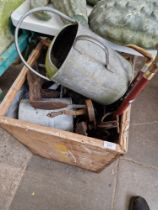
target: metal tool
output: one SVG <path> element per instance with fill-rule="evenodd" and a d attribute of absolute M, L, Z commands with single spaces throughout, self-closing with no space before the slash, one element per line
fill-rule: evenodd
<path fill-rule="evenodd" d="M 88 136 L 87 129 L 88 131 L 88 127 L 87 122 L 81 121 L 83 122 L 76 123 L 75 133 L 80 134 L 86 136 Z"/>
<path fill-rule="evenodd" d="M 29 87 L 29 99 L 30 103 L 34 108 L 41 109 L 49 110 L 53 109 L 57 109 L 67 107 L 67 104 L 64 103 L 60 101 L 56 102 L 54 100 L 50 100 L 50 98 L 55 98 L 59 96 L 60 94 L 58 91 L 46 89 L 42 89 L 42 85 L 44 81 L 41 78 L 34 74 L 30 71 L 28 71 L 27 74 L 27 79 Z"/>
<path fill-rule="evenodd" d="M 93 125 L 94 128 L 96 128 L 96 118 L 95 111 L 92 100 L 90 99 L 89 99 L 85 100 L 85 101 L 87 109 L 88 118 L 89 122 Z"/>
<path fill-rule="evenodd" d="M 116 111 L 115 113 L 114 111 L 114 116 L 118 115 L 118 116 L 122 114 L 127 108 L 136 98 L 145 88 L 149 83 L 152 78 L 154 77 L 158 70 L 158 45 L 156 46 L 157 52 L 157 54 L 155 58 L 151 64 L 148 67 L 145 72 L 141 71 L 141 75 L 140 73 L 138 77 L 137 75 L 137 79 L 135 79 L 133 84 L 129 89 L 125 95 L 121 104 Z M 139 80 L 138 78 L 139 76 Z"/>
<path fill-rule="evenodd" d="M 53 118 L 60 115 L 65 115 L 76 116 L 85 115 L 87 113 L 86 110 L 86 109 L 72 110 L 64 110 L 64 109 L 61 111 L 51 112 L 47 114 L 48 117 Z"/>
<path fill-rule="evenodd" d="M 137 81 L 139 81 L 139 78 L 140 80 L 142 76 L 147 70 L 152 63 L 154 59 L 152 55 L 147 51 L 142 48 L 137 46 L 137 45 L 130 44 L 128 45 L 127 46 L 137 51 L 144 56 L 145 60 L 145 65 L 143 67 L 137 74 L 128 88 L 127 93 L 126 91 L 126 95 L 133 86 L 134 86 Z"/>
<path fill-rule="evenodd" d="M 85 100 L 86 105 L 78 104 L 73 104 L 67 105 L 66 109 L 65 110 L 63 109 L 62 111 L 58 112 L 53 112 L 55 111 L 48 113 L 48 116 L 52 118 L 59 115 L 65 115 L 63 114 L 75 116 L 86 115 L 88 116 L 88 121 L 94 125 L 95 128 L 96 126 L 96 120 L 94 107 L 91 99 L 86 99 L 88 100 Z M 68 108 L 70 109 L 67 110 L 67 108 Z"/>
<path fill-rule="evenodd" d="M 119 118 L 118 116 L 114 117 L 117 119 L 112 119 L 113 117 L 112 118 L 113 114 L 111 113 L 106 113 L 102 118 L 100 123 L 97 124 L 97 127 L 100 128 L 108 130 L 110 129 L 117 128 L 117 132 L 119 133 L 120 131 L 119 122 Z M 108 119 L 110 116 L 110 120 Z"/>

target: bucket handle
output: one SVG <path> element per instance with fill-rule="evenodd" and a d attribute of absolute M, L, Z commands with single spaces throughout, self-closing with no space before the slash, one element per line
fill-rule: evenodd
<path fill-rule="evenodd" d="M 18 39 L 19 31 L 20 28 L 25 18 L 34 13 L 44 11 L 50 12 L 60 16 L 61 17 L 68 21 L 72 23 L 76 23 L 76 21 L 59 11 L 53 8 L 47 7 L 40 7 L 30 10 L 23 15 L 20 19 L 16 27 L 15 32 L 15 45 L 19 56 L 22 61 L 27 68 L 35 74 L 43 79 L 50 81 L 50 79 L 43 75 L 39 73 L 28 64 L 24 58 L 19 47 Z"/>
<path fill-rule="evenodd" d="M 78 40 L 79 41 L 88 41 L 94 44 L 95 44 L 101 48 L 105 53 L 106 62 L 105 65 L 107 69 L 111 71 L 109 68 L 109 51 L 107 47 L 100 41 L 97 39 L 87 35 L 81 35 L 77 37 L 76 38 L 74 44 L 75 46 Z"/>

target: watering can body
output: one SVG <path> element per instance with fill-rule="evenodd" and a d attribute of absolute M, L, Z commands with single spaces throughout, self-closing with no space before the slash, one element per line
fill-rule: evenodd
<path fill-rule="evenodd" d="M 127 89 L 130 82 L 133 78 L 133 70 L 131 65 L 121 56 L 103 43 L 102 39 L 88 29 L 77 23 L 73 23 L 75 24 L 70 24 L 64 27 L 54 39 L 51 44 L 48 50 L 46 58 L 46 64 L 47 74 L 50 79 L 86 97 L 90 98 L 99 103 L 105 105 L 111 104 L 116 101 L 123 96 Z"/>
<path fill-rule="evenodd" d="M 131 65 L 120 55 L 109 47 L 107 41 L 94 33 L 87 27 L 85 27 L 78 23 L 73 19 L 54 9 L 45 7 L 46 8 L 38 8 L 31 10 L 24 15 L 19 21 L 15 31 L 15 42 L 18 53 L 21 59 L 27 68 L 37 75 L 44 79 L 48 80 L 52 80 L 56 82 L 61 84 L 66 87 L 81 94 L 86 97 L 90 98 L 99 103 L 105 105 L 111 104 L 116 101 L 123 96 L 127 89 L 130 83 L 133 78 L 133 70 Z M 46 65 L 47 77 L 38 73 L 38 72 L 28 65 L 21 53 L 18 44 L 18 39 L 19 29 L 24 19 L 28 16 L 39 11 L 47 11 L 56 14 L 70 22 L 71 24 L 65 26 L 53 40 L 48 50 L 46 58 Z"/>

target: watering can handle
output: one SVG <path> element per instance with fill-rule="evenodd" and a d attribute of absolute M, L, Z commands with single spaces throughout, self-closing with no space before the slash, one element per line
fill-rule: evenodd
<path fill-rule="evenodd" d="M 27 63 L 23 56 L 19 47 L 18 38 L 19 32 L 19 28 L 20 30 L 21 25 L 25 18 L 34 13 L 44 11 L 50 12 L 60 16 L 61 17 L 68 21 L 72 23 L 76 23 L 76 21 L 59 11 L 53 8 L 47 7 L 40 7 L 30 10 L 21 17 L 16 27 L 15 34 L 15 45 L 20 58 L 26 67 L 35 74 L 40 77 L 46 80 L 50 81 L 50 79 L 40 74 Z"/>
<path fill-rule="evenodd" d="M 105 64 L 107 69 L 110 70 L 108 69 L 109 63 L 109 52 L 107 47 L 101 42 L 97 39 L 87 35 L 82 35 L 78 36 L 75 40 L 74 45 L 78 42 L 77 41 L 83 40 L 84 41 L 88 41 L 93 43 L 97 45 L 102 48 L 105 53 L 106 60 L 106 64 Z"/>

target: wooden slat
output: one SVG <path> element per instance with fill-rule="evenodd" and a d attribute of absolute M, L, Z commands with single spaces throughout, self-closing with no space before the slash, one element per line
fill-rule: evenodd
<path fill-rule="evenodd" d="M 100 146 L 96 145 L 95 139 L 89 138 L 79 135 L 68 132 L 62 131 L 57 129 L 44 127 L 43 126 L 35 125 L 29 123 L 25 123 L 19 120 L 12 119 L 5 117 L 0 117 L 0 121 L 1 127 L 8 131 L 12 135 L 31 150 L 33 153 L 41 156 L 51 160 L 55 160 L 73 165 L 75 165 L 88 170 L 95 171 L 99 171 L 109 164 L 120 154 L 116 151 L 110 151 Z"/>
<path fill-rule="evenodd" d="M 123 114 L 121 120 L 121 126 L 119 140 L 119 144 L 121 148 L 123 154 L 127 152 L 128 148 L 128 142 L 129 132 L 130 118 L 131 106 L 129 106 L 125 112 Z"/>

